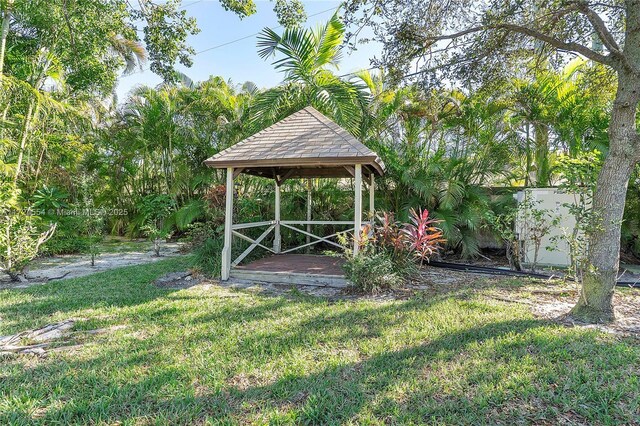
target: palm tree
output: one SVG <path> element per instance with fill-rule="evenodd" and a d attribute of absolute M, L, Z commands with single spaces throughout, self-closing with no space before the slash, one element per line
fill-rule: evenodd
<path fill-rule="evenodd" d="M 177 207 L 175 213 L 165 223 L 182 228 L 205 215 L 205 204 L 201 197 L 211 184 L 221 178 L 203 165 L 202 160 L 247 136 L 246 124 L 249 108 L 255 94 L 255 85 L 247 83 L 241 88 L 219 77 L 213 77 L 204 82 L 183 86 L 163 84 L 156 88 L 142 87 L 135 89 L 122 107 L 112 113 L 112 120 L 95 136 L 102 151 L 91 168 L 100 174 L 103 185 L 101 192 L 103 199 L 135 212 L 135 202 L 150 194 L 166 194 L 172 197 Z M 128 232 L 135 233 L 139 224 L 134 217 Z M 116 227 L 121 230 L 122 226 L 118 223 Z"/>
<path fill-rule="evenodd" d="M 477 235 L 491 202 L 488 193 L 483 187 L 508 179 L 509 148 L 507 143 L 511 132 L 505 125 L 506 105 L 504 99 L 491 97 L 484 93 L 465 94 L 457 90 L 425 91 L 415 85 L 394 88 L 386 87 L 383 73 L 362 72 L 357 75 L 367 86 L 371 96 L 368 142 L 384 160 L 387 167 L 385 177 L 379 180 L 382 205 L 396 212 L 399 218 L 405 217 L 411 208 L 426 208 L 438 219 L 450 247 L 458 250 L 463 257 L 476 256 L 479 251 Z"/>
<path fill-rule="evenodd" d="M 582 149 L 585 135 L 589 134 L 588 128 L 590 119 L 589 114 L 594 109 L 587 107 L 588 98 L 583 95 L 583 90 L 575 83 L 576 75 L 585 64 L 583 60 L 576 60 L 569 63 L 560 73 L 549 69 L 537 72 L 532 80 L 513 80 L 514 107 L 513 122 L 523 127 L 524 141 L 524 151 L 526 159 L 526 169 L 525 184 L 533 184 L 539 187 L 549 186 L 552 182 L 554 153 L 565 149 L 574 155 Z"/>
<path fill-rule="evenodd" d="M 345 33 L 345 26 L 335 13 L 328 22 L 319 26 L 315 30 L 298 28 L 287 28 L 281 36 L 269 28 L 265 28 L 258 37 L 259 56 L 265 58 L 279 55 L 282 57 L 272 62 L 275 68 L 284 73 L 284 79 L 282 84 L 259 95 L 254 106 L 253 121 L 258 129 L 272 123 L 307 105 L 311 105 L 330 116 L 353 133 L 359 135 L 367 102 L 367 96 L 363 86 L 342 79 L 334 73 L 338 68 L 342 53 L 341 48 Z"/>

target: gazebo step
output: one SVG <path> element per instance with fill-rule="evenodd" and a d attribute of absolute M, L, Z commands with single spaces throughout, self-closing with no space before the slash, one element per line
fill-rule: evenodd
<path fill-rule="evenodd" d="M 247 270 L 233 268 L 230 273 L 230 278 L 235 279 L 259 281 L 273 283 L 277 283 L 299 285 L 307 285 L 325 287 L 345 288 L 350 284 L 343 275 L 327 275 L 303 273 L 285 272 Z"/>

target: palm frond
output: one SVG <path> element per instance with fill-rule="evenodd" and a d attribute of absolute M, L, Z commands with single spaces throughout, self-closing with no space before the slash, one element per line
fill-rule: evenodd
<path fill-rule="evenodd" d="M 337 68 L 342 57 L 342 53 L 340 48 L 343 42 L 346 29 L 344 24 L 335 12 L 331 19 L 325 24 L 320 26 L 313 32 L 314 44 L 316 46 L 315 53 L 315 60 L 314 67 L 321 68 L 327 65 L 331 65 Z"/>
<path fill-rule="evenodd" d="M 138 41 L 129 39 L 116 35 L 112 35 L 109 40 L 113 50 L 124 60 L 125 64 L 124 75 L 130 74 L 137 68 L 142 68 L 142 65 L 147 61 L 147 52 L 143 45 Z"/>

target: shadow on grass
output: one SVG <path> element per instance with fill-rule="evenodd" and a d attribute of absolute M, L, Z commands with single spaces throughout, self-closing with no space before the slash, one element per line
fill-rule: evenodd
<path fill-rule="evenodd" d="M 51 282 L 43 285 L 36 285 L 23 289 L 0 290 L 0 298 L 5 299 L 4 303 L 0 299 L 0 318 L 10 325 L 10 330 L 3 330 L 7 334 L 46 324 L 51 314 L 67 313 L 74 315 L 83 310 L 110 307 L 118 308 L 143 304 L 166 295 L 176 290 L 155 288 L 151 283 L 165 273 L 188 268 L 191 264 L 190 258 L 185 256 L 147 264 L 130 266 L 95 273 L 87 276 Z M 11 299 L 17 300 L 14 304 Z"/>
<path fill-rule="evenodd" d="M 468 327 L 398 350 L 384 350 L 357 361 L 329 365 L 319 361 L 320 369 L 312 362 L 305 374 L 282 374 L 267 383 L 235 383 L 232 379 L 234 364 L 218 364 L 216 359 L 185 358 L 169 365 L 161 364 L 167 355 L 154 340 L 138 342 L 127 349 L 116 347 L 89 359 L 51 362 L 9 374 L 1 392 L 5 398 L 40 395 L 39 403 L 49 406 L 36 418 L 17 403 L 0 415 L 0 420 L 9 424 L 40 422 L 44 424 L 59 422 L 86 423 L 142 421 L 176 424 L 202 423 L 206 420 L 222 424 L 255 423 L 340 424 L 351 421 L 471 423 L 488 422 L 508 424 L 568 420 L 579 423 L 631 423 L 638 420 L 637 378 L 624 372 L 624 367 L 640 357 L 638 348 L 621 343 L 613 347 L 610 342 L 598 341 L 596 332 L 576 332 L 533 319 L 516 319 Z M 271 335 L 248 335 L 245 352 L 235 356 L 265 356 L 272 359 L 278 355 L 264 350 Z M 331 315 L 323 325 L 328 331 L 342 321 Z M 324 343 L 338 347 L 346 343 L 338 338 Z M 371 337 L 356 335 L 352 338 L 366 340 Z M 212 376 L 217 378 L 209 385 L 203 385 Z M 397 304 L 394 309 L 403 310 L 403 304 Z"/>
<path fill-rule="evenodd" d="M 23 290 L 33 300 L 5 305 L 0 312 L 5 319 L 22 309 L 40 321 L 55 312 L 70 313 L 98 305 L 125 308 L 120 315 L 130 316 L 130 327 L 102 337 L 91 337 L 77 353 L 55 355 L 41 360 L 24 357 L 0 365 L 0 424 L 27 424 L 164 423 L 168 424 L 223 423 L 343 424 L 348 423 L 556 423 L 629 423 L 640 422 L 637 366 L 640 361 L 640 347 L 627 341 L 607 340 L 594 332 L 563 328 L 529 316 L 519 309 L 473 299 L 471 295 L 444 293 L 395 302 L 329 301 L 310 297 L 268 297 L 243 293 L 197 291 L 174 293 L 149 286 L 152 279 L 179 266 L 164 262 L 125 269 L 114 276 L 107 273 L 73 281 L 59 287 L 52 285 Z M 331 357 L 341 350 L 349 355 Z"/>
<path fill-rule="evenodd" d="M 474 343 L 481 343 L 485 340 L 499 338 L 516 330 L 523 331 L 540 326 L 539 322 L 526 320 L 505 322 L 467 329 L 458 333 L 449 334 L 429 342 L 399 350 L 384 352 L 368 358 L 364 361 L 328 367 L 312 374 L 281 378 L 271 384 L 246 388 L 231 387 L 227 389 L 231 397 L 225 416 L 230 421 L 241 419 L 252 408 L 268 406 L 275 407 L 287 407 L 290 417 L 301 423 L 326 424 L 341 424 L 350 420 L 366 420 L 358 417 L 366 406 L 370 415 L 379 419 L 396 420 L 404 416 L 416 420 L 425 421 L 431 419 L 445 420 L 451 414 L 450 421 L 457 417 L 461 421 L 469 412 L 476 416 L 488 406 L 482 398 L 477 400 L 470 394 L 447 395 L 435 382 L 426 382 L 427 387 L 420 385 L 408 395 L 403 395 L 403 386 L 411 387 L 411 383 L 428 375 L 431 363 L 450 363 L 460 356 Z M 456 374 L 469 375 L 473 371 L 465 370 Z"/>
<path fill-rule="evenodd" d="M 452 271 L 434 267 L 424 266 L 430 271 L 439 274 L 434 276 L 427 275 L 423 276 L 424 282 L 418 282 L 418 284 L 428 284 L 420 289 L 420 293 L 426 296 L 439 295 L 445 296 L 446 295 L 459 297 L 462 296 L 468 296 L 478 291 L 489 289 L 510 290 L 519 290 L 535 284 L 546 284 L 553 283 L 553 281 L 545 280 L 523 276 L 524 277 L 512 277 L 508 276 L 475 274 L 464 272 Z M 452 282 L 438 282 L 440 275 L 453 277 L 462 276 L 459 279 Z"/>
<path fill-rule="evenodd" d="M 464 329 L 415 346 L 376 354 L 359 362 L 330 366 L 308 374 L 281 377 L 266 385 L 250 386 L 227 386 L 220 390 L 202 395 L 191 401 L 197 408 L 190 421 L 209 416 L 223 424 L 241 422 L 251 417 L 275 423 L 332 424 L 357 423 L 374 419 L 386 422 L 437 422 L 454 423 L 503 422 L 507 424 L 566 419 L 581 423 L 605 423 L 636 422 L 640 419 L 636 389 L 638 380 L 621 371 L 629 360 L 638 360 L 638 351 L 625 358 L 611 350 L 609 343 L 596 341 L 594 333 L 582 333 L 577 335 L 539 320 L 512 320 Z M 168 400 L 168 406 L 185 403 L 182 398 Z M 601 380 L 612 380 L 606 386 Z"/>

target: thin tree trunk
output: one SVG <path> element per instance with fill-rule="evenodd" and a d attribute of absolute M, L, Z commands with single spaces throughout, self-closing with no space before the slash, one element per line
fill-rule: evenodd
<path fill-rule="evenodd" d="M 5 136 L 5 132 L 6 130 L 5 125 L 10 105 L 10 102 L 8 101 L 6 106 L 3 111 L 2 116 L 0 123 L 0 140 L 4 140 Z M 1 79 L 1 74 L 0 77 Z"/>
<path fill-rule="evenodd" d="M 35 174 L 33 186 L 33 187 L 34 192 L 38 185 L 38 181 L 40 174 L 41 171 L 43 158 L 46 151 L 46 146 L 43 146 L 41 149 L 37 164 L 36 171 L 35 169 Z"/>
<path fill-rule="evenodd" d="M 3 17 L 1 30 L 0 35 L 0 80 L 2 79 L 4 68 L 4 60 L 6 52 L 6 42 L 8 35 L 9 30 L 10 22 L 12 15 L 13 4 L 14 0 L 7 0 L 5 9 L 3 12 Z"/>
<path fill-rule="evenodd" d="M 26 144 L 30 130 L 33 115 L 34 106 L 32 100 L 29 104 L 23 127 L 23 131 L 22 133 L 16 168 L 14 179 L 14 186 L 17 186 L 18 181 L 20 174 Z"/>
<path fill-rule="evenodd" d="M 640 158 L 638 143 L 639 138 L 636 127 L 636 113 L 640 96 L 638 89 L 640 85 L 640 78 L 620 73 L 618 87 L 609 129 L 610 150 L 599 176 L 593 199 L 593 208 L 596 218 L 589 237 L 589 252 L 587 269 L 583 281 L 580 298 L 570 314 L 577 319 L 593 323 L 613 321 L 615 318 L 612 299 L 618 272 L 620 252 L 621 228 L 629 179 L 635 166 Z"/>
<path fill-rule="evenodd" d="M 536 187 L 548 187 L 550 179 L 549 148 L 549 128 L 543 124 L 537 124 L 534 126 L 535 136 L 535 151 L 536 173 Z"/>
<path fill-rule="evenodd" d="M 526 155 L 526 164 L 525 169 L 526 167 L 525 180 L 525 187 L 529 187 L 531 183 L 531 172 L 532 160 L 530 142 L 530 124 L 528 121 L 526 124 L 526 145 L 525 149 Z"/>
<path fill-rule="evenodd" d="M 2 23 L 0 33 L 0 82 L 1 84 L 4 74 L 4 62 L 6 51 L 6 42 L 10 27 L 10 21 L 12 17 L 13 0 L 7 0 L 5 9 L 2 15 Z M 4 139 L 6 118 L 9 109 L 10 101 L 8 101 L 2 115 L 2 121 L 0 124 L 0 139 Z M 5 89 L 0 83 L 0 90 L 5 90 Z"/>

